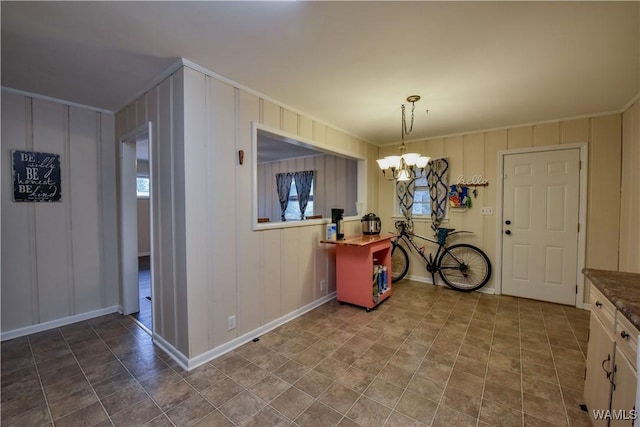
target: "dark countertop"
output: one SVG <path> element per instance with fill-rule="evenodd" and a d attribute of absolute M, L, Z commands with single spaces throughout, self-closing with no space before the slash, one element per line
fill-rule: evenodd
<path fill-rule="evenodd" d="M 586 268 L 582 272 L 600 292 L 612 302 L 615 306 L 633 325 L 640 330 L 640 274 L 636 273 L 619 272 Z"/>

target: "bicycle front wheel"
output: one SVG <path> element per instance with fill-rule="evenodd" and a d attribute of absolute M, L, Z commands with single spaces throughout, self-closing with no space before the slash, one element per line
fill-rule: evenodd
<path fill-rule="evenodd" d="M 407 273 L 409 268 L 409 257 L 405 249 L 397 242 L 392 242 L 391 253 L 391 260 L 392 280 L 392 284 L 403 279 Z"/>
<path fill-rule="evenodd" d="M 438 262 L 440 276 L 445 283 L 454 290 L 468 292 L 476 290 L 484 286 L 489 280 L 491 273 L 491 264 L 489 259 L 483 251 L 473 245 L 465 244 L 457 244 L 445 249 Z"/>

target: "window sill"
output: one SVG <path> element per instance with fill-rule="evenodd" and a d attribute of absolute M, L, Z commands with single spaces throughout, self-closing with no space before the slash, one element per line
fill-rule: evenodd
<path fill-rule="evenodd" d="M 331 223 L 331 218 L 321 218 L 319 219 L 312 219 L 281 222 L 254 223 L 253 227 L 253 231 L 259 231 L 277 229 L 281 229 L 299 227 L 315 226 L 325 224 Z M 357 216 L 352 216 L 350 217 L 345 217 L 343 221 L 346 222 L 359 221 L 362 219 Z"/>

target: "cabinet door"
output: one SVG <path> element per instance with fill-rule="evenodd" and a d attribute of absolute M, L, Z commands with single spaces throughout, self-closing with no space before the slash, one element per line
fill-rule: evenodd
<path fill-rule="evenodd" d="M 590 326 L 587 359 L 584 398 L 594 427 L 607 426 L 607 420 L 600 417 L 596 420 L 594 416 L 594 411 L 606 411 L 610 409 L 611 388 L 611 383 L 607 377 L 605 370 L 610 372 L 613 368 L 613 341 L 596 314 L 592 312 L 590 319 Z"/>
<path fill-rule="evenodd" d="M 611 427 L 623 426 L 628 427 L 634 425 L 638 426 L 638 420 L 633 424 L 634 413 L 631 411 L 634 409 L 637 383 L 637 373 L 630 362 L 618 347 L 616 348 L 615 361 L 614 383 L 615 385 L 612 396 L 612 414 Z"/>

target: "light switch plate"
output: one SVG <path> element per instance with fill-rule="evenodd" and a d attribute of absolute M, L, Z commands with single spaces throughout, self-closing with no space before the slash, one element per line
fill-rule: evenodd
<path fill-rule="evenodd" d="M 484 215 L 489 215 L 493 214 L 493 208 L 491 207 L 482 207 L 481 210 L 481 214 Z"/>

